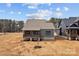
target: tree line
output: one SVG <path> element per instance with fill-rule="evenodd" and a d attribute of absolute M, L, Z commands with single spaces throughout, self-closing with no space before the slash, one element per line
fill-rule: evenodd
<path fill-rule="evenodd" d="M 21 30 L 23 27 L 24 22 L 23 21 L 19 21 L 8 19 L 0 19 L 0 32 L 21 32 Z"/>
<path fill-rule="evenodd" d="M 23 21 L 18 21 L 10 19 L 0 19 L 0 32 L 21 32 L 23 27 L 24 23 Z M 63 19 L 55 18 L 51 17 L 53 18 L 51 18 L 47 21 L 54 23 L 55 27 L 57 27 L 58 28 L 60 23 L 62 20 Z"/>

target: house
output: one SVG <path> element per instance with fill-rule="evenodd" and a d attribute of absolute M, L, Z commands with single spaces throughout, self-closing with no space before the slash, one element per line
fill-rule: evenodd
<path fill-rule="evenodd" d="M 47 22 L 46 20 L 40 19 L 28 19 L 26 23 L 24 25 L 23 30 L 22 28 L 23 32 L 23 36 L 24 40 L 28 41 L 31 40 L 40 40 L 38 41 L 43 40 L 54 40 L 55 28 L 53 24 L 54 23 Z"/>
<path fill-rule="evenodd" d="M 73 39 L 77 39 L 75 40 L 79 39 L 78 35 L 79 37 L 79 17 L 69 17 L 71 18 L 62 20 L 60 27 L 60 34 L 63 36 L 68 36 L 66 37 L 70 40 Z"/>

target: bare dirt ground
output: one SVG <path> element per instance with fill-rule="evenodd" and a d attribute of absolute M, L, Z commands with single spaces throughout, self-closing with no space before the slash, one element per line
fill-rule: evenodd
<path fill-rule="evenodd" d="M 0 34 L 0 55 L 7 56 L 5 55 L 10 56 L 21 56 L 19 55 L 24 56 L 79 56 L 79 41 L 70 41 L 62 38 L 58 38 L 54 41 L 41 41 L 40 40 L 39 45 L 43 47 L 42 48 L 36 49 L 35 50 L 34 46 L 38 45 L 38 42 L 28 41 L 21 41 L 23 40 L 22 35 L 22 33 L 7 33 L 4 35 L 5 34 Z"/>

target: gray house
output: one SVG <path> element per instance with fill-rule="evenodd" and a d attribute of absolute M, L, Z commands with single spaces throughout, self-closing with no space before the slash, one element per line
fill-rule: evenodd
<path fill-rule="evenodd" d="M 69 40 L 74 39 L 78 40 L 79 38 L 79 17 L 69 17 L 71 18 L 62 20 L 60 27 L 60 34 L 64 36 L 67 36 Z"/>
<path fill-rule="evenodd" d="M 23 32 L 23 36 L 24 40 L 28 41 L 31 40 L 54 40 L 54 34 L 57 34 L 55 32 L 55 28 L 53 24 L 54 23 L 47 22 L 46 20 L 38 19 L 28 19 L 26 23 L 24 25 L 23 30 L 22 28 Z"/>

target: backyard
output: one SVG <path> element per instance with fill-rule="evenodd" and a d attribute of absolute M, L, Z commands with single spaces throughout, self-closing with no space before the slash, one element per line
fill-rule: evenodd
<path fill-rule="evenodd" d="M 42 41 L 38 42 L 34 41 L 23 41 L 22 34 L 23 33 L 8 33 L 4 34 L 0 33 L 0 55 L 15 56 L 75 56 L 73 55 L 79 56 L 79 41 L 72 40 L 72 41 L 67 40 L 63 38 L 56 38 L 56 40 L 52 41 Z M 38 46 L 38 45 L 42 47 L 43 48 L 38 48 L 36 49 L 33 47 L 37 46 Z"/>

